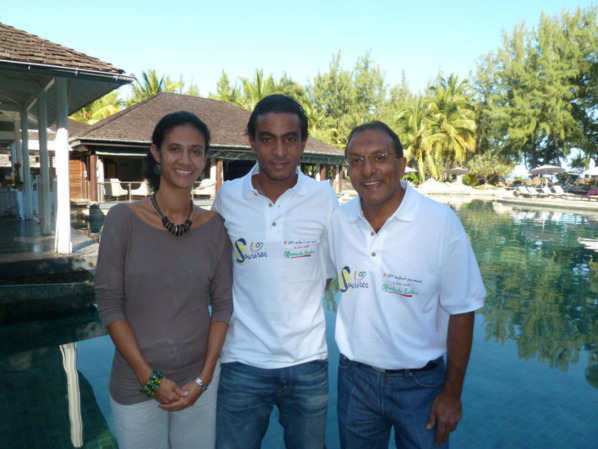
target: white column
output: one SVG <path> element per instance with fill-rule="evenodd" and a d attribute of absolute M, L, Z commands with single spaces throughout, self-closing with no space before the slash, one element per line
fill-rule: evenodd
<path fill-rule="evenodd" d="M 214 160 L 214 162 L 213 163 L 210 159 L 210 179 L 216 181 L 217 175 L 217 165 Z"/>
<path fill-rule="evenodd" d="M 14 119 L 15 142 L 15 150 L 13 154 L 11 151 L 12 162 L 13 167 L 15 163 L 19 163 L 22 167 L 22 155 L 21 148 L 22 150 L 21 133 L 21 127 L 20 118 L 15 120 Z M 22 179 L 22 168 L 18 170 L 20 179 Z"/>
<path fill-rule="evenodd" d="M 17 157 L 16 155 L 19 150 L 17 149 L 18 145 L 20 142 L 19 140 L 15 140 L 10 143 L 11 159 L 11 164 L 14 165 L 14 163 L 17 159 L 15 158 Z M 19 139 L 18 136 L 17 139 Z"/>
<path fill-rule="evenodd" d="M 321 181 L 320 170 L 321 166 L 320 164 L 316 164 L 315 167 L 316 174 L 315 172 L 315 178 L 317 181 Z"/>
<path fill-rule="evenodd" d="M 40 177 L 38 185 L 38 199 L 42 235 L 47 235 L 52 233 L 51 213 L 50 204 L 50 190 L 49 159 L 47 133 L 47 120 L 45 92 L 38 96 L 37 102 L 38 122 L 39 150 L 40 150 Z"/>
<path fill-rule="evenodd" d="M 33 218 L 32 196 L 31 181 L 30 160 L 28 138 L 28 114 L 26 110 L 21 113 L 21 136 L 22 146 L 21 150 L 22 154 L 22 175 L 24 199 L 24 219 L 28 220 Z"/>
<path fill-rule="evenodd" d="M 340 193 L 341 189 L 341 186 L 340 186 L 338 181 L 339 167 L 338 165 L 333 165 L 333 172 L 332 183 L 334 187 L 335 185 L 335 189 L 337 193 Z"/>
<path fill-rule="evenodd" d="M 71 426 L 70 430 L 72 447 L 79 448 L 83 446 L 83 428 L 81 408 L 81 402 L 78 373 L 77 368 L 77 358 L 76 343 L 69 343 L 60 346 L 60 349 L 63 361 L 63 367 L 66 373 L 67 385 L 67 394 L 69 410 L 69 418 Z"/>
<path fill-rule="evenodd" d="M 100 203 L 104 202 L 104 184 L 105 180 L 104 175 L 104 168 L 103 157 L 97 156 L 96 168 L 97 186 L 98 190 L 97 201 Z"/>
<path fill-rule="evenodd" d="M 57 128 L 55 142 L 56 196 L 57 200 L 55 251 L 59 253 L 70 254 L 72 251 L 71 234 L 70 209 L 69 166 L 68 124 L 67 87 L 67 80 L 59 77 L 56 81 L 57 108 L 56 106 Z"/>

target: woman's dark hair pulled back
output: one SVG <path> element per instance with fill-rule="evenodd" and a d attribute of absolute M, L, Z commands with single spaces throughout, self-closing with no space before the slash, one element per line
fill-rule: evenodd
<path fill-rule="evenodd" d="M 189 125 L 195 128 L 203 135 L 205 142 L 204 157 L 207 157 L 210 143 L 210 132 L 207 126 L 199 117 L 192 113 L 187 111 L 179 111 L 165 115 L 158 123 L 153 131 L 152 142 L 160 153 L 161 146 L 167 134 L 175 127 L 185 125 Z M 160 175 L 155 173 L 155 167 L 158 165 L 152 154 L 151 149 L 146 153 L 144 175 L 148 181 L 154 192 L 159 191 L 160 179 Z"/>

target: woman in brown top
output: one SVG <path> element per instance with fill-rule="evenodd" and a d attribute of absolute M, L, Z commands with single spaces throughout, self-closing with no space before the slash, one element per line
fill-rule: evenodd
<path fill-rule="evenodd" d="M 207 126 L 195 114 L 181 111 L 165 116 L 156 126 L 148 154 L 146 175 L 155 192 L 151 197 L 133 203 L 116 205 L 109 211 L 104 224 L 96 271 L 96 296 L 100 315 L 116 347 L 109 387 L 117 437 L 121 449 L 212 448 L 215 444 L 216 393 L 218 389 L 219 369 L 218 357 L 227 331 L 232 308 L 231 244 L 219 214 L 196 207 L 190 198 L 193 185 L 205 167 L 210 138 Z"/>

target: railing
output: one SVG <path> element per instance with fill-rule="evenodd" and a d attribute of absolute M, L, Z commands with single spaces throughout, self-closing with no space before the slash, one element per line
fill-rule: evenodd
<path fill-rule="evenodd" d="M 105 194 L 107 185 L 109 190 L 115 185 L 115 181 L 105 182 L 97 182 L 97 198 L 99 202 L 105 202 L 106 198 L 115 198 L 117 202 L 123 197 L 128 201 L 149 196 L 151 193 L 151 188 L 143 181 L 118 181 L 118 186 L 114 192 L 110 191 L 111 194 Z M 201 181 L 194 182 L 192 191 L 194 199 L 195 198 L 203 195 L 196 192 L 201 187 Z M 215 194 L 215 188 L 206 187 L 206 189 L 210 197 L 213 198 Z M 86 185 L 88 194 L 88 198 L 90 198 L 90 184 L 87 180 Z M 142 185 L 146 185 L 146 190 L 139 191 L 142 187 Z M 118 190 L 119 186 L 122 192 Z"/>

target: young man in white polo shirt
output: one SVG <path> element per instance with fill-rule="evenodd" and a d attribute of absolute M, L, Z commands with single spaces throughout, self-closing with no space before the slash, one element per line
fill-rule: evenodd
<path fill-rule="evenodd" d="M 249 142 L 258 162 L 245 177 L 225 183 L 218 193 L 213 206 L 223 217 L 233 245 L 233 299 L 234 309 L 222 354 L 222 369 L 218 398 L 217 425 L 217 445 L 219 449 L 237 448 L 244 449 L 259 448 L 268 426 L 270 414 L 274 405 L 278 405 L 286 448 L 291 449 L 322 449 L 324 442 L 328 399 L 327 350 L 325 338 L 325 321 L 322 300 L 327 280 L 336 275 L 331 263 L 327 232 L 332 212 L 337 203 L 335 194 L 327 182 L 318 182 L 302 174 L 298 167 L 308 136 L 307 118 L 301 106 L 295 101 L 283 95 L 272 95 L 261 100 L 252 113 L 247 128 Z"/>
<path fill-rule="evenodd" d="M 472 342 L 474 311 L 483 305 L 485 292 L 478 266 L 466 233 L 451 209 L 424 196 L 401 181 L 407 163 L 398 136 L 381 121 L 358 126 L 350 135 L 345 153 L 350 180 L 360 196 L 334 211 L 331 229 L 331 247 L 341 290 L 336 327 L 336 340 L 341 353 L 338 378 L 338 418 L 342 448 L 388 448 L 390 430 L 394 425 L 397 448 L 430 448 L 434 445 L 448 447 L 448 437 L 461 419 L 461 393 Z M 446 352 L 447 358 L 446 369 L 443 356 Z"/>

